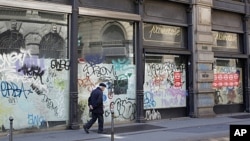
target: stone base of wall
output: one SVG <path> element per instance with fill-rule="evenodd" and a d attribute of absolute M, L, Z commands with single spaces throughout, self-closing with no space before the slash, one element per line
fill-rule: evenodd
<path fill-rule="evenodd" d="M 203 108 L 198 108 L 198 118 L 207 117 L 215 117 L 216 115 L 213 110 L 213 107 L 201 107 Z"/>

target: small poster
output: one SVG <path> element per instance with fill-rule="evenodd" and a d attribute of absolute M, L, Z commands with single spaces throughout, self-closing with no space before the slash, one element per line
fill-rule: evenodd
<path fill-rule="evenodd" d="M 174 72 L 174 86 L 177 87 L 181 87 L 182 86 L 181 79 L 181 72 Z"/>

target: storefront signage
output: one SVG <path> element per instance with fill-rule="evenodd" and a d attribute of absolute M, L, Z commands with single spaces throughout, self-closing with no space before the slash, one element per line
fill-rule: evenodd
<path fill-rule="evenodd" d="M 216 91 L 215 102 L 217 104 L 230 104 L 243 103 L 243 94 L 242 68 L 238 68 L 234 62 L 237 60 L 233 59 L 227 59 L 228 63 L 229 61 L 230 63 L 230 67 L 227 66 L 229 63 L 228 64 L 224 64 L 224 66 L 217 66 L 219 63 L 218 59 L 216 62 L 218 64 L 215 66 L 214 73 L 214 79 L 212 84 L 212 88 Z"/>
<path fill-rule="evenodd" d="M 238 35 L 234 33 L 223 32 L 219 32 L 213 31 L 214 45 L 216 47 L 234 48 L 237 49 L 238 47 Z"/>
<path fill-rule="evenodd" d="M 198 80 L 201 81 L 212 81 L 213 79 L 213 72 L 211 71 L 205 71 L 207 72 L 203 71 L 198 71 Z"/>
<path fill-rule="evenodd" d="M 236 86 L 236 88 L 239 84 L 239 74 L 237 73 L 216 73 L 215 75 L 214 73 L 214 78 L 213 87 L 217 88 L 224 87 L 232 87 Z"/>
<path fill-rule="evenodd" d="M 174 43 L 180 43 L 182 40 L 182 28 L 180 27 L 170 26 L 162 25 L 152 24 L 144 23 L 144 40 L 147 41 L 159 42 Z"/>

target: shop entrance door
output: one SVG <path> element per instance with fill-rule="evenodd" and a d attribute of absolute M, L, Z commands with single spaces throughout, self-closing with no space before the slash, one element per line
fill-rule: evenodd
<path fill-rule="evenodd" d="M 171 110 L 171 116 L 173 117 L 186 116 L 187 98 L 187 85 L 186 74 L 187 66 L 186 68 L 187 61 L 186 56 L 182 55 L 176 55 L 154 54 L 147 54 L 146 52 L 145 57 L 144 83 L 144 108 L 146 111 L 146 118 L 150 118 L 150 114 L 155 113 L 158 115 L 153 117 L 158 118 L 169 118 L 169 113 Z"/>

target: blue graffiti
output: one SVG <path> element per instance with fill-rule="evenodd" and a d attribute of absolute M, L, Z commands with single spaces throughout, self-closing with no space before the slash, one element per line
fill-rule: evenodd
<path fill-rule="evenodd" d="M 156 107 L 156 102 L 153 97 L 153 93 L 149 92 L 145 92 L 144 95 L 144 108 L 151 108 Z"/>
<path fill-rule="evenodd" d="M 86 55 L 84 59 L 86 60 L 86 62 L 92 66 L 98 64 L 102 63 L 105 59 L 105 57 L 100 54 L 89 54 L 87 55 Z"/>
<path fill-rule="evenodd" d="M 133 67 L 129 67 L 127 66 L 131 64 L 129 63 L 131 63 L 129 59 L 125 58 L 120 58 L 116 60 L 112 60 L 112 64 L 114 65 L 115 71 L 126 71 L 131 69 L 135 69 Z"/>
<path fill-rule="evenodd" d="M 24 96 L 27 100 L 27 95 L 29 95 L 30 93 L 34 93 L 29 89 L 30 90 L 25 90 L 22 82 L 20 89 L 15 83 L 11 82 L 2 81 L 1 84 L 1 92 L 3 97 L 21 97 L 21 95 L 25 95 Z"/>
<path fill-rule="evenodd" d="M 30 114 L 28 114 L 28 124 L 29 124 L 33 126 L 40 126 L 41 124 L 45 122 L 45 120 L 43 116 L 36 115 Z"/>

